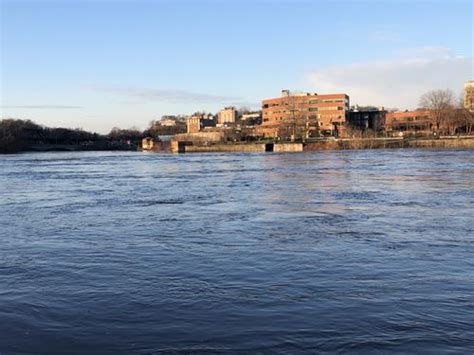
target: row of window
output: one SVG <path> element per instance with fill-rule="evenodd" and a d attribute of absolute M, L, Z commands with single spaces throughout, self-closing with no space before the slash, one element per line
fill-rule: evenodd
<path fill-rule="evenodd" d="M 295 112 L 303 112 L 310 111 L 308 112 L 323 111 L 340 111 L 344 110 L 344 107 L 340 106 L 332 106 L 330 107 L 310 107 L 300 108 L 296 110 L 279 110 L 265 111 L 264 113 L 268 115 L 275 114 L 289 114 Z"/>
<path fill-rule="evenodd" d="M 349 99 L 345 98 L 347 99 L 321 99 L 303 100 L 299 100 L 289 101 L 274 103 L 265 104 L 264 103 L 263 108 L 268 108 L 278 106 L 299 105 L 309 104 L 330 103 L 345 103 L 347 106 L 349 103 Z"/>
<path fill-rule="evenodd" d="M 328 107 L 320 107 L 316 110 L 323 111 L 339 111 L 344 110 L 344 107 L 340 106 L 332 106 Z"/>
<path fill-rule="evenodd" d="M 338 114 L 318 114 L 316 115 L 311 115 L 304 117 L 295 117 L 296 120 L 308 119 L 311 120 L 322 119 L 326 120 L 337 119 L 341 119 L 345 116 Z M 291 122 L 292 118 L 287 116 L 280 116 L 278 117 L 271 117 L 273 118 L 264 117 L 263 121 L 265 122 L 272 121 L 286 121 Z"/>
<path fill-rule="evenodd" d="M 413 117 L 395 118 L 394 117 L 393 122 L 398 122 L 398 121 L 402 122 L 409 121 L 413 121 L 426 120 L 430 118 L 426 116 L 415 116 Z"/>

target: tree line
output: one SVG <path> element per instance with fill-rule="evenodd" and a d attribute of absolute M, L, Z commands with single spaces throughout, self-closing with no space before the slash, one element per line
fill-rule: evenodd
<path fill-rule="evenodd" d="M 100 134 L 83 130 L 79 128 L 74 129 L 64 128 L 53 128 L 40 125 L 30 120 L 14 119 L 2 119 L 0 122 L 0 153 L 12 153 L 24 151 L 39 150 L 60 150 L 64 149 L 73 150 L 81 150 L 136 149 L 141 139 L 147 137 L 151 137 L 157 139 L 161 136 L 166 135 L 172 135 L 186 132 L 186 124 L 185 120 L 176 120 L 176 125 L 172 126 L 162 126 L 159 121 L 151 121 L 148 127 L 143 132 L 137 128 L 132 128 L 124 129 L 115 127 L 107 134 Z"/>
<path fill-rule="evenodd" d="M 421 107 L 429 110 L 433 130 L 438 133 L 451 135 L 456 134 L 461 132 L 469 134 L 471 133 L 474 125 L 474 114 L 465 108 L 462 99 L 456 101 L 454 93 L 448 89 L 446 90 L 436 90 L 430 91 L 421 96 L 419 103 Z"/>
<path fill-rule="evenodd" d="M 54 128 L 46 127 L 38 124 L 30 120 L 12 119 L 4 119 L 0 121 L 0 153 L 11 153 L 34 150 L 97 150 L 120 149 L 132 149 L 136 148 L 140 139 L 144 136 L 143 132 L 133 129 L 123 129 L 115 128 L 108 134 L 100 134 L 86 131 L 82 129 Z"/>

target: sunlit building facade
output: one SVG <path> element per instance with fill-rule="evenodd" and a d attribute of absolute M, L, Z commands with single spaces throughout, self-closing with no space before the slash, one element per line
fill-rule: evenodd
<path fill-rule="evenodd" d="M 286 138 L 290 137 L 299 138 L 306 138 L 315 137 L 321 135 L 328 135 L 341 136 L 343 135 L 347 112 L 349 111 L 349 96 L 345 94 L 335 94 L 319 95 L 315 93 L 292 93 L 287 90 L 283 90 L 281 97 L 262 101 L 262 125 L 258 128 L 261 134 L 267 137 L 276 138 Z"/>
<path fill-rule="evenodd" d="M 423 131 L 430 132 L 432 129 L 432 120 L 430 111 L 425 109 L 421 109 L 413 111 L 390 112 L 385 115 L 385 129 L 387 132 L 396 131 L 414 131 L 412 132 Z"/>
<path fill-rule="evenodd" d="M 474 81 L 469 81 L 464 84 L 464 94 L 463 96 L 464 108 L 470 111 L 470 112 L 474 112 Z"/>
<path fill-rule="evenodd" d="M 222 110 L 218 112 L 217 124 L 220 125 L 234 124 L 236 122 L 238 113 L 235 107 L 230 106 L 232 107 L 227 107 Z"/>

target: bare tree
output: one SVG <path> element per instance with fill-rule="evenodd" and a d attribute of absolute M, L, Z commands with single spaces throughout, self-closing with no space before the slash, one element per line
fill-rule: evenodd
<path fill-rule="evenodd" d="M 420 106 L 430 110 L 431 112 L 431 117 L 433 125 L 436 129 L 437 133 L 446 124 L 449 119 L 455 106 L 455 102 L 454 95 L 452 91 L 448 89 L 444 90 L 436 90 L 430 91 L 422 95 L 420 99 Z"/>
<path fill-rule="evenodd" d="M 300 140 L 305 141 L 311 136 L 311 132 L 319 132 L 318 118 L 312 118 L 308 109 L 309 109 L 307 104 L 305 104 L 306 97 L 297 96 L 293 94 L 287 97 L 287 100 L 285 104 L 287 113 L 289 118 L 291 141 Z"/>
<path fill-rule="evenodd" d="M 473 123 L 473 115 L 468 110 L 464 108 L 462 94 L 461 97 L 456 100 L 455 105 L 451 109 L 447 109 L 443 121 L 444 128 L 448 134 L 453 135 L 457 133 L 464 132 L 469 134 L 472 130 Z"/>
<path fill-rule="evenodd" d="M 474 126 L 474 113 L 469 111 L 464 105 L 464 93 L 461 93 L 458 98 L 457 103 L 457 108 L 455 114 L 455 119 L 458 124 L 458 128 L 461 128 L 461 130 L 470 135 Z"/>
<path fill-rule="evenodd" d="M 299 111 L 298 113 L 297 101 L 296 96 L 295 96 L 291 94 L 287 97 L 287 100 L 285 104 L 287 113 L 289 113 L 290 121 L 290 132 L 291 141 L 294 141 L 296 138 L 298 121 Z"/>
<path fill-rule="evenodd" d="M 455 110 L 455 114 L 454 118 L 456 126 L 456 127 L 459 131 L 463 131 L 467 134 L 471 134 L 473 130 L 474 124 L 474 113 L 473 113 L 468 110 L 464 108 L 459 108 Z"/>

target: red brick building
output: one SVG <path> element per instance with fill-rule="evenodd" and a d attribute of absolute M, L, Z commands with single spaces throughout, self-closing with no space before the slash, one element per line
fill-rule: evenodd
<path fill-rule="evenodd" d="M 432 120 L 430 115 L 430 111 L 425 109 L 420 109 L 415 111 L 393 112 L 387 113 L 385 117 L 385 131 L 389 132 L 394 131 L 403 131 L 418 132 L 422 131 L 427 132 L 431 132 L 432 128 Z"/>
<path fill-rule="evenodd" d="M 187 133 L 198 133 L 201 129 L 201 121 L 203 120 L 203 116 L 201 115 L 195 115 L 187 118 Z"/>
<path fill-rule="evenodd" d="M 282 97 L 262 100 L 262 124 L 258 129 L 258 133 L 266 137 L 278 138 L 288 138 L 293 136 L 296 138 L 305 138 L 314 137 L 320 135 L 343 135 L 347 112 L 349 109 L 349 96 L 345 94 L 339 94 L 319 95 L 315 93 L 291 93 L 287 90 L 282 90 Z"/>

